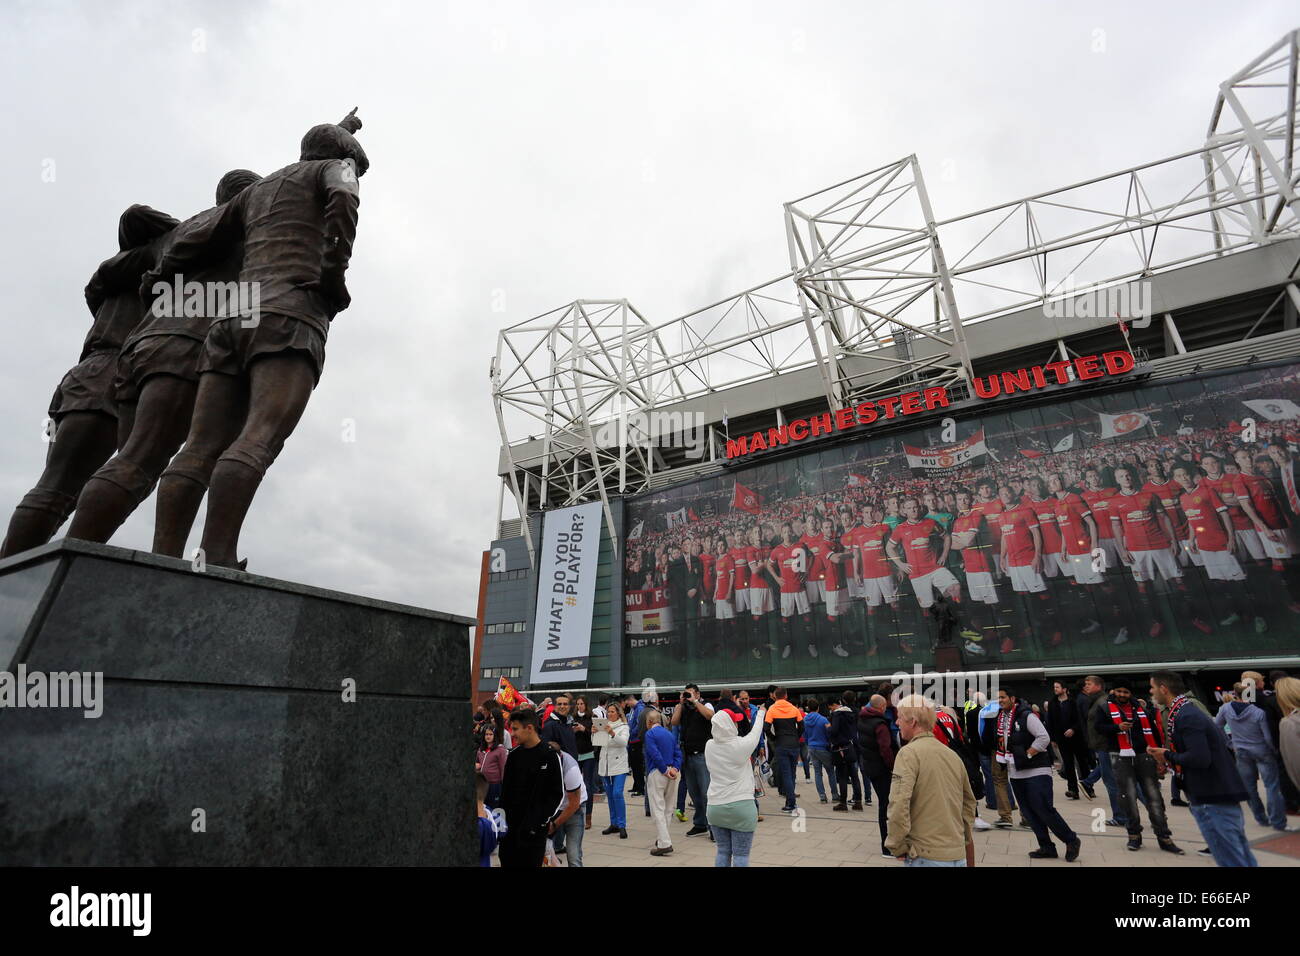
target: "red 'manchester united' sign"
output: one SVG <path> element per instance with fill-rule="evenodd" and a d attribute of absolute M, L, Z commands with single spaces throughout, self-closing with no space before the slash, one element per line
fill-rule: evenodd
<path fill-rule="evenodd" d="M 730 459 L 831 433 L 949 406 L 950 402 L 947 387 L 932 386 L 809 417 L 726 441 L 726 457 Z M 1034 391 L 1076 380 L 1089 380 L 1127 373 L 1136 365 L 1129 351 L 1113 351 L 1098 355 L 1080 356 L 1068 361 L 1052 362 L 993 375 L 976 377 L 972 383 L 976 397 L 983 399 Z"/>

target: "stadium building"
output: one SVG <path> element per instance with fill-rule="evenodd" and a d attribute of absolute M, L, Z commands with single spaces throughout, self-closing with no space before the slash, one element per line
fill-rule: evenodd
<path fill-rule="evenodd" d="M 678 688 L 684 683 L 839 690 L 919 669 L 994 670 L 1023 685 L 1093 672 L 1139 676 L 1158 665 L 1190 672 L 1207 695 L 1244 669 L 1300 666 L 1300 327 L 1300 205 L 1297 201 L 1297 30 L 1220 85 L 1201 144 L 1166 158 L 948 219 L 932 209 L 918 158 L 912 155 L 784 205 L 791 271 L 680 317 L 656 322 L 626 300 L 579 300 L 501 331 L 490 377 L 500 436 L 498 533 L 483 558 L 473 686 L 486 696 L 503 675 L 525 690 Z"/>

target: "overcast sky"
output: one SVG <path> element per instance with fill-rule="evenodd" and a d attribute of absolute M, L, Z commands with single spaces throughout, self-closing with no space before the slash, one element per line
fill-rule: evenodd
<path fill-rule="evenodd" d="M 487 376 L 498 329 L 582 297 L 625 298 L 659 322 L 788 270 L 780 204 L 915 151 L 941 218 L 1199 146 L 1219 82 L 1300 21 L 1294 2 L 1208 3 L 919 3 L 501 3 L 3 3 L 0 7 L 0 72 L 8 140 L 0 155 L 6 227 L 0 237 L 0 510 L 8 511 L 37 478 L 45 449 L 40 433 L 51 391 L 77 357 L 89 320 L 81 291 L 97 264 L 116 250 L 116 220 L 127 205 L 142 201 L 183 219 L 209 205 L 217 179 L 234 166 L 268 173 L 295 160 L 302 132 L 359 104 L 371 169 L 361 183 L 360 224 L 348 282 L 354 304 L 333 323 L 322 384 L 254 503 L 240 544 L 253 572 L 470 615 L 477 605 L 478 556 L 495 534 L 498 441 Z M 150 499 L 112 543 L 148 549 L 153 529 Z M 355 421 L 355 442 L 344 442 L 344 420 Z"/>

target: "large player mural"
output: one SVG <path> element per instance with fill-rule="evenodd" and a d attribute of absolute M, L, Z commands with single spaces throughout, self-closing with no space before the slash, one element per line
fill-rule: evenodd
<path fill-rule="evenodd" d="M 1294 652 L 1300 644 L 1296 461 L 1300 437 L 1300 364 L 1248 369 L 1071 398 L 1034 407 L 957 417 L 955 434 L 944 434 L 940 412 L 919 428 L 821 448 L 812 440 L 808 451 L 628 501 L 625 578 L 627 673 L 661 680 L 863 675 L 933 665 L 936 646 L 953 645 L 968 669 L 1247 658 Z"/>

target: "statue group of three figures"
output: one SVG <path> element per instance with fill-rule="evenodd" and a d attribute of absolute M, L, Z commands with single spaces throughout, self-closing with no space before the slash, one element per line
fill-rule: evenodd
<path fill-rule="evenodd" d="M 339 123 L 315 126 L 302 138 L 300 160 L 264 177 L 240 168 L 224 174 L 216 187 L 216 205 L 182 222 L 145 205 L 133 205 L 120 216 L 117 253 L 99 266 L 84 291 L 93 320 L 78 363 L 62 378 L 49 407 L 49 447 L 43 474 L 14 510 L 0 552 L 2 558 L 47 543 L 71 514 L 68 537 L 105 543 L 157 485 L 153 552 L 180 558 L 205 493 L 207 508 L 200 546 L 205 564 L 241 568 L 237 553 L 240 530 L 262 478 L 295 427 L 321 374 L 330 321 L 350 303 L 344 280 L 356 234 L 360 178 L 369 162 L 355 135 L 362 125 L 354 110 Z"/>

